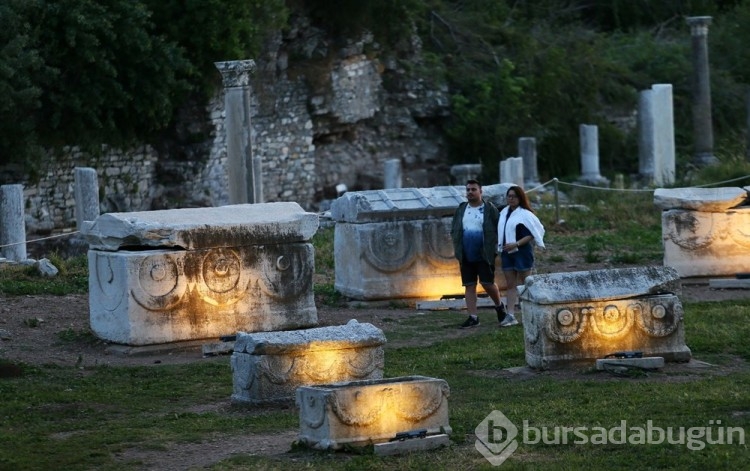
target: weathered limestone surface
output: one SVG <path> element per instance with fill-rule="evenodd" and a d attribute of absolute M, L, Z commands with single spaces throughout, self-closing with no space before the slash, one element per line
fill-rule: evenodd
<path fill-rule="evenodd" d="M 659 188 L 654 191 L 654 202 L 657 207 L 664 210 L 679 209 L 707 212 L 721 212 L 745 204 L 748 198 L 748 193 L 747 189 L 731 187 L 715 188 L 703 188 L 690 187 L 686 188 L 669 188 L 671 189 Z"/>
<path fill-rule="evenodd" d="M 465 200 L 465 188 L 452 187 L 412 188 L 348 192 L 332 203 L 331 214 L 336 223 L 334 241 L 335 265 L 335 288 L 343 294 L 352 298 L 366 300 L 402 298 L 426 298 L 463 292 L 450 234 L 452 217 L 458 205 Z M 484 197 L 499 206 L 504 204 L 505 194 L 510 184 L 483 186 Z M 500 274 L 496 279 L 501 288 L 505 287 L 504 279 Z"/>
<path fill-rule="evenodd" d="M 682 277 L 705 276 L 733 276 L 738 273 L 747 272 L 750 265 L 750 205 L 720 212 L 689 211 L 676 209 L 662 212 L 662 235 L 664 243 L 664 265 L 674 267 Z"/>
<path fill-rule="evenodd" d="M 141 345 L 210 338 L 233 334 L 239 331 L 268 331 L 308 327 L 318 324 L 312 288 L 313 259 L 314 249 L 310 243 L 221 248 L 190 251 L 166 250 L 104 252 L 89 250 L 89 273 L 90 319 L 92 330 L 101 338 L 118 343 Z"/>
<path fill-rule="evenodd" d="M 131 345 L 146 345 L 213 338 L 242 331 L 268 331 L 311 327 L 318 323 L 312 288 L 314 249 L 308 241 L 317 228 L 317 215 L 304 213 L 296 203 L 268 203 L 209 208 L 101 215 L 89 227 L 88 236 L 100 250 L 89 250 L 89 278 L 90 320 L 92 329 L 99 337 L 109 341 Z M 152 250 L 123 250 L 128 247 Z"/>
<path fill-rule="evenodd" d="M 238 334 L 231 360 L 233 375 L 233 389 L 232 400 L 237 403 L 259 404 L 294 400 L 296 388 L 306 385 L 343 381 L 379 379 L 383 377 L 384 358 L 383 345 L 387 342 L 383 332 L 371 324 L 352 320 L 344 326 L 333 326 L 283 332 L 243 333 Z"/>
<path fill-rule="evenodd" d="M 317 449 L 339 449 L 346 445 L 360 446 L 388 441 L 401 432 L 416 430 L 426 430 L 427 436 L 441 433 L 450 434 L 448 406 L 449 386 L 445 380 L 420 376 L 409 376 L 367 381 L 358 381 L 299 387 L 296 392 L 296 403 L 300 413 L 300 442 Z"/>
<path fill-rule="evenodd" d="M 642 351 L 646 356 L 662 356 L 668 361 L 688 361 L 692 355 L 685 343 L 682 305 L 678 297 L 681 293 L 679 273 L 672 267 L 639 267 L 632 268 L 532 275 L 527 280 L 521 295 L 525 339 L 526 361 L 532 368 L 545 369 L 578 361 L 592 361 L 617 351 L 632 350 Z"/>
<path fill-rule="evenodd" d="M 114 250 L 131 247 L 175 247 L 187 250 L 220 247 L 232 247 L 251 244 L 278 244 L 307 241 L 314 235 L 318 228 L 319 223 L 317 214 L 305 212 L 296 202 L 278 202 L 274 203 L 230 205 L 212 208 L 192 208 L 139 212 L 102 214 L 92 224 L 84 223 L 82 232 L 86 237 L 92 250 Z"/>
<path fill-rule="evenodd" d="M 748 204 L 748 188 L 693 188 L 657 189 L 654 194 L 654 202 L 662 210 L 662 236 L 664 244 L 664 265 L 674 267 L 682 277 L 703 276 L 731 276 L 741 272 L 746 272 L 750 264 L 750 204 Z"/>

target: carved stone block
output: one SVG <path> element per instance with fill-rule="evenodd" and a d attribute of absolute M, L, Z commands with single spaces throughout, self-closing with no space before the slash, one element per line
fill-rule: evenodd
<path fill-rule="evenodd" d="M 619 351 L 642 351 L 644 356 L 661 356 L 667 361 L 688 361 L 691 357 L 690 349 L 685 345 L 683 311 L 678 295 L 680 291 L 679 277 L 673 268 L 653 267 L 634 268 L 534 275 L 528 278 L 521 294 L 526 356 L 527 363 L 533 368 L 544 369 L 580 361 L 592 361 Z"/>
<path fill-rule="evenodd" d="M 299 387 L 296 393 L 296 402 L 300 412 L 300 441 L 316 449 L 339 449 L 346 445 L 361 446 L 385 442 L 395 438 L 398 433 L 421 430 L 427 436 L 441 433 L 450 434 L 448 406 L 449 386 L 445 380 L 420 376 L 408 376 L 368 381 L 358 381 Z"/>
<path fill-rule="evenodd" d="M 437 187 L 427 189 L 407 188 L 347 193 L 333 203 L 331 213 L 336 222 L 334 243 L 335 263 L 335 289 L 350 298 L 366 300 L 409 298 L 433 298 L 451 294 L 463 294 L 458 262 L 455 258 L 450 234 L 452 216 L 459 204 L 466 199 L 464 187 Z M 483 187 L 485 198 L 503 201 L 509 184 Z M 500 270 L 496 270 L 496 281 L 501 289 L 506 286 Z"/>
<path fill-rule="evenodd" d="M 128 345 L 145 345 L 212 338 L 234 334 L 239 331 L 267 331 L 308 327 L 317 325 L 317 314 L 312 287 L 313 258 L 314 250 L 310 243 L 218 248 L 188 251 L 170 250 L 126 251 L 109 252 L 92 250 L 88 252 L 89 276 L 90 324 L 96 335 L 105 340 Z"/>
<path fill-rule="evenodd" d="M 750 265 L 750 207 L 745 206 L 718 212 L 711 212 L 675 209 L 662 212 L 662 230 L 664 245 L 664 265 L 674 267 L 682 277 L 703 276 L 733 276 L 738 273 L 747 272 Z"/>
<path fill-rule="evenodd" d="M 296 387 L 306 385 L 345 381 L 378 379 L 383 377 L 384 358 L 383 345 L 387 342 L 383 332 L 371 324 L 352 320 L 347 325 L 316 328 L 284 332 L 246 333 L 238 334 L 231 360 L 233 375 L 233 388 L 232 401 L 238 403 L 259 404 L 294 400 Z"/>

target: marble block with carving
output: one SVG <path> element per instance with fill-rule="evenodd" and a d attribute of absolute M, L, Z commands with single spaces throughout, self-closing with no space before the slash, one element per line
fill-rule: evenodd
<path fill-rule="evenodd" d="M 90 319 L 92 330 L 100 338 L 117 343 L 137 346 L 214 338 L 239 332 L 269 331 L 310 327 L 318 324 L 311 277 L 314 270 L 314 249 L 309 241 L 317 228 L 317 215 L 304 212 L 296 203 L 267 203 L 261 204 L 147 212 L 105 214 L 88 224 L 84 232 L 88 239 Z"/>
<path fill-rule="evenodd" d="M 546 369 L 577 362 L 591 362 L 619 351 L 642 351 L 644 356 L 661 356 L 667 361 L 690 361 L 691 351 L 685 344 L 683 311 L 679 296 L 681 292 L 680 278 L 675 269 L 670 267 L 638 267 L 634 268 L 613 269 L 536 275 L 528 277 L 521 293 L 526 359 L 529 366 L 539 369 Z"/>
<path fill-rule="evenodd" d="M 747 272 L 750 265 L 750 205 L 748 205 L 748 188 L 680 188 L 676 189 L 657 189 L 654 194 L 654 202 L 662 210 L 662 235 L 664 246 L 664 265 L 674 267 L 682 277 L 707 276 L 733 276 L 738 273 Z"/>
<path fill-rule="evenodd" d="M 414 298 L 434 298 L 452 294 L 463 294 L 458 262 L 455 258 L 450 234 L 452 217 L 459 204 L 466 199 L 464 187 L 409 188 L 348 192 L 332 203 L 331 216 L 336 222 L 334 240 L 335 268 L 335 289 L 350 298 L 365 300 Z M 483 186 L 485 197 L 492 201 L 504 203 L 504 196 L 509 184 Z M 502 290 L 506 287 L 500 269 L 496 281 Z"/>
<path fill-rule="evenodd" d="M 398 433 L 419 431 L 425 435 L 450 434 L 448 399 L 450 392 L 447 382 L 441 379 L 418 376 L 407 376 L 376 380 L 344 382 L 301 387 L 296 390 L 296 403 L 299 410 L 300 424 L 299 442 L 316 449 L 340 449 L 346 445 L 359 446 L 386 442 L 395 438 Z"/>
<path fill-rule="evenodd" d="M 293 401 L 296 388 L 305 385 L 345 381 L 378 379 L 383 377 L 384 358 L 383 345 L 387 342 L 383 332 L 371 324 L 352 320 L 342 326 L 332 326 L 281 332 L 239 333 L 230 361 L 233 373 L 233 388 L 232 401 L 236 403 L 258 404 Z"/>

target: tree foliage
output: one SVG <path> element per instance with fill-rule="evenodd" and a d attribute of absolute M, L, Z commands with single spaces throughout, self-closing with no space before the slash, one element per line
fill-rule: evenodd
<path fill-rule="evenodd" d="M 0 164 L 16 161 L 27 164 L 44 149 L 74 144 L 96 150 L 103 144 L 122 145 L 132 142 L 147 142 L 170 125 L 176 112 L 192 92 L 202 91 L 205 97 L 210 88 L 220 84 L 213 61 L 247 58 L 258 52 L 263 35 L 282 26 L 287 19 L 283 0 L 203 0 L 183 1 L 137 0 L 5 0 L 0 7 Z"/>
<path fill-rule="evenodd" d="M 517 154 L 517 139 L 526 136 L 537 137 L 540 163 L 550 177 L 577 174 L 579 167 L 579 124 L 599 125 L 600 155 L 604 172 L 633 172 L 637 170 L 636 128 L 624 129 L 616 121 L 633 123 L 639 92 L 659 83 L 672 83 L 679 158 L 687 159 L 691 146 L 691 39 L 684 17 L 714 15 L 709 44 L 712 54 L 720 52 L 721 58 L 711 57 L 711 66 L 716 144 L 725 147 L 727 139 L 738 139 L 737 122 L 744 123 L 742 91 L 750 73 L 750 63 L 737 54 L 750 39 L 750 31 L 743 27 L 750 19 L 750 0 L 710 1 L 706 0 L 653 2 L 645 0 L 525 0 L 503 1 L 479 0 L 426 0 L 428 12 L 419 26 L 428 48 L 443 58 L 450 71 L 453 111 L 447 134 L 455 162 L 483 162 L 489 178 L 496 178 L 497 161 Z"/>
<path fill-rule="evenodd" d="M 454 162 L 482 162 L 494 177 L 498 160 L 517 154 L 518 137 L 537 137 L 541 168 L 559 177 L 578 172 L 578 125 L 598 124 L 603 172 L 632 171 L 638 154 L 633 133 L 611 122 L 613 117 L 631 119 L 637 106 L 637 93 L 657 83 L 673 84 L 678 156 L 688 154 L 691 146 L 690 79 L 691 73 L 690 38 L 685 16 L 713 16 L 709 39 L 713 109 L 717 147 L 736 148 L 747 120 L 745 108 L 750 61 L 742 52 L 750 41 L 750 0 L 395 0 L 5 0 L 0 3 L 0 163 L 29 162 L 44 149 L 73 144 L 92 146 L 145 141 L 171 127 L 175 114 L 189 97 L 207 96 L 220 81 L 213 62 L 257 57 L 266 38 L 285 29 L 291 12 L 306 15 L 336 39 L 371 31 L 381 46 L 394 48 L 417 29 L 428 57 L 438 62 L 451 90 L 453 111 L 446 133 Z"/>

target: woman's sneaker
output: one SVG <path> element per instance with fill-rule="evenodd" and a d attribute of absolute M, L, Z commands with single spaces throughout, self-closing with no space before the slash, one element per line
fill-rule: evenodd
<path fill-rule="evenodd" d="M 497 314 L 497 318 L 499 323 L 502 323 L 506 317 L 506 311 L 504 306 L 502 303 L 498 306 L 494 306 Z"/>
<path fill-rule="evenodd" d="M 507 315 L 504 320 L 500 323 L 500 327 L 507 327 L 514 326 L 519 324 L 513 314 L 507 314 Z"/>
<path fill-rule="evenodd" d="M 479 321 L 478 317 L 475 317 L 469 316 L 465 322 L 459 327 L 462 328 L 469 328 L 474 327 L 479 325 Z"/>

